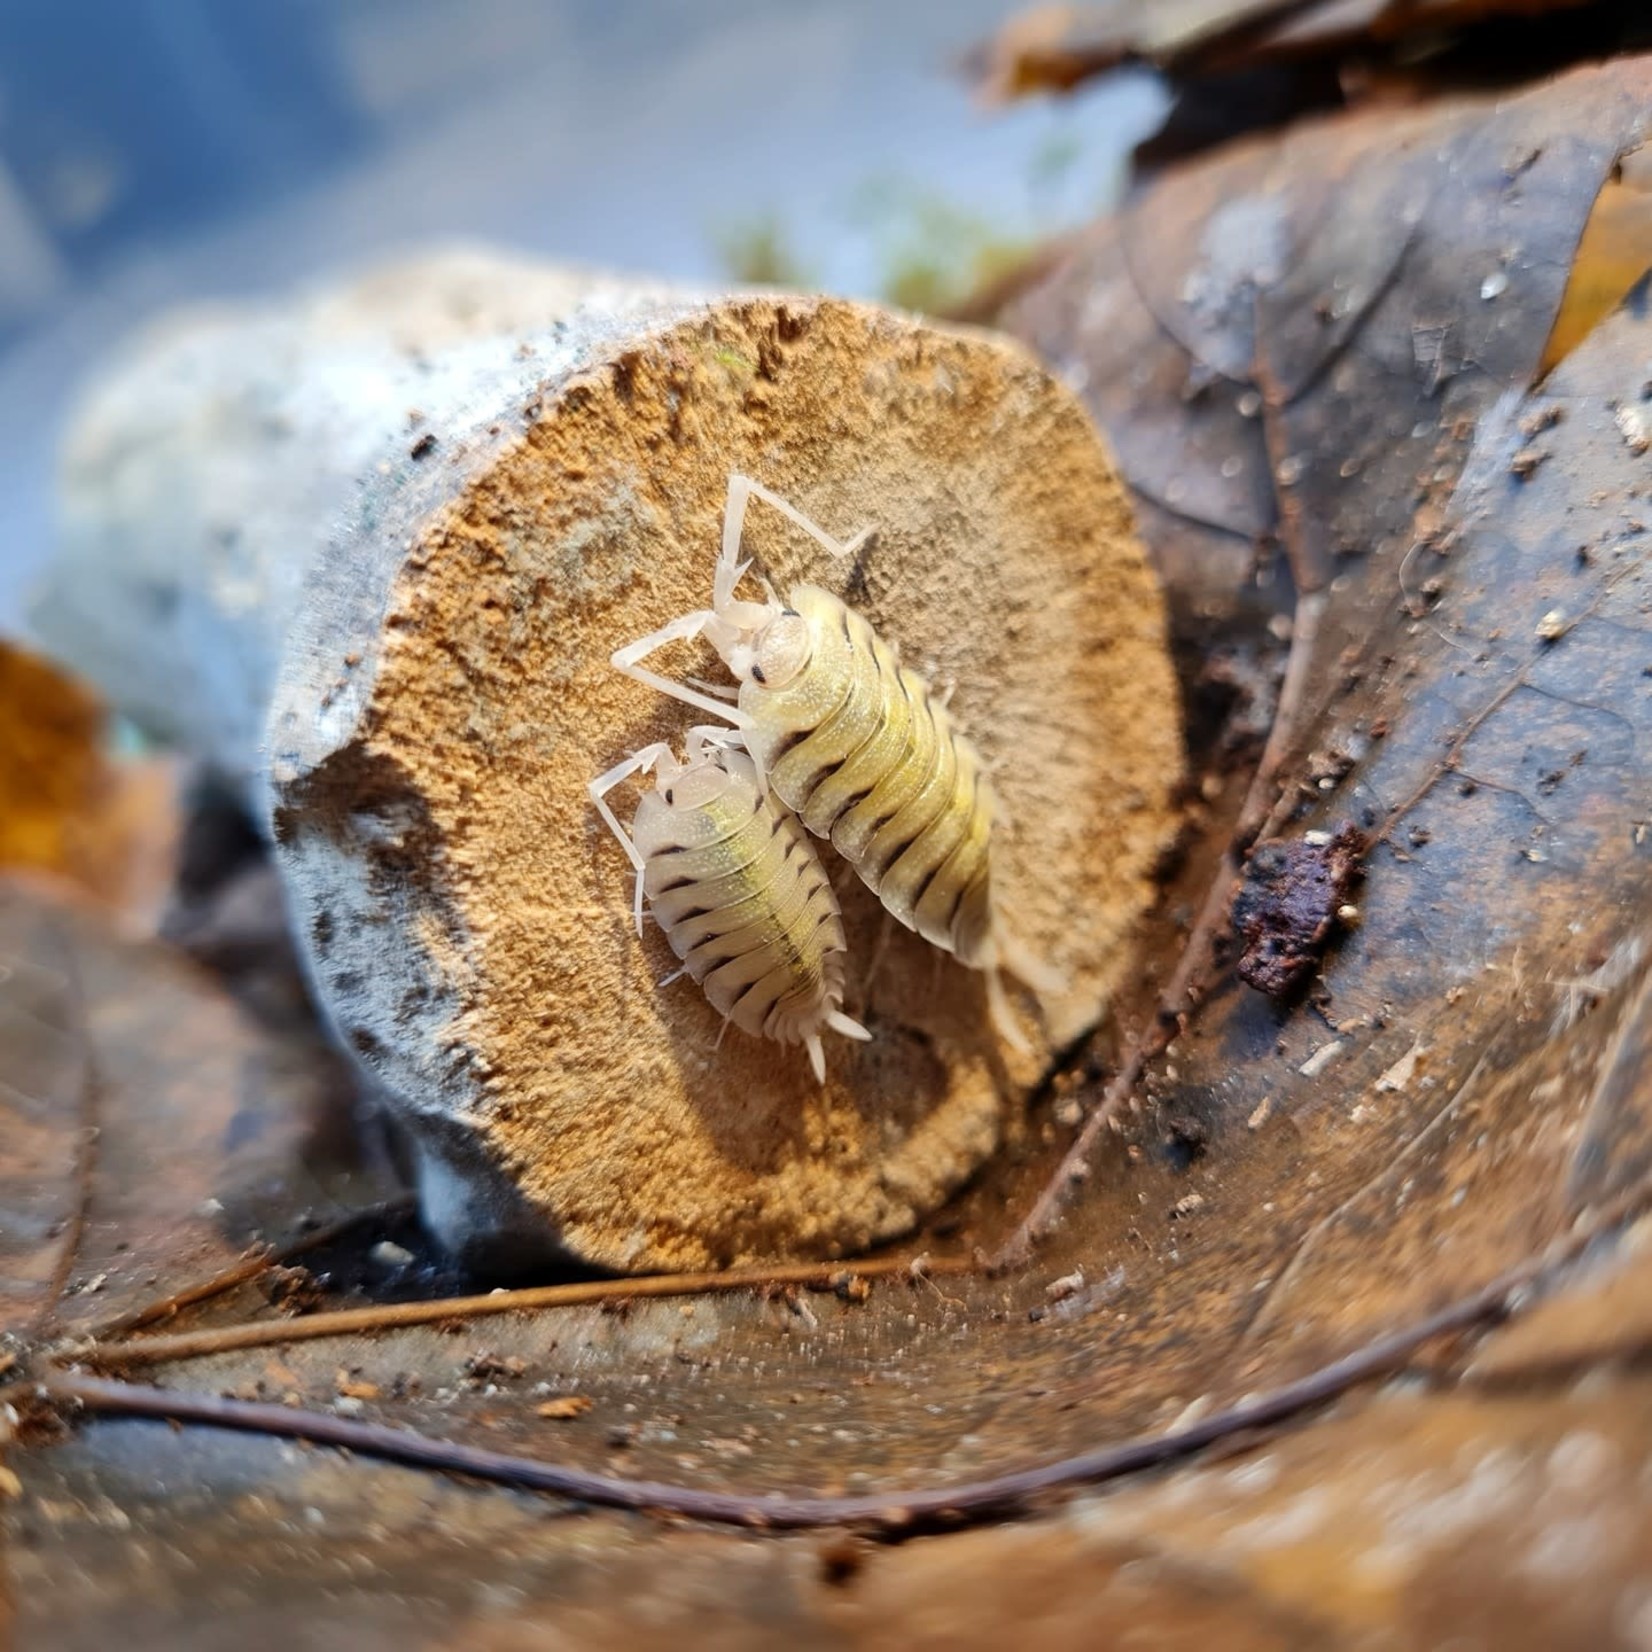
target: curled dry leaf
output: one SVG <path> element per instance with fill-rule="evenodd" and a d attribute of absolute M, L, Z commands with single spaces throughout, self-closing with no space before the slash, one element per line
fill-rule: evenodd
<path fill-rule="evenodd" d="M 1319 0 L 1105 0 L 1098 4 L 1040 4 L 1019 11 L 964 56 L 963 70 L 984 102 L 998 104 L 1041 93 L 1067 93 L 1093 77 L 1130 62 L 1145 61 L 1178 77 L 1196 77 L 1358 49 L 1368 54 L 1398 47 L 1400 60 L 1419 43 L 1435 55 L 1456 31 L 1492 20 L 1603 7 L 1595 0 Z"/>

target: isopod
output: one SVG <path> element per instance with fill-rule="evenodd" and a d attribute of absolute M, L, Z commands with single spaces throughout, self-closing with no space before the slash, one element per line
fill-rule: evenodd
<path fill-rule="evenodd" d="M 752 565 L 739 559 L 745 513 L 752 498 L 768 503 L 836 557 L 853 555 L 870 530 L 840 543 L 777 494 L 736 472 L 730 478 L 711 607 L 679 617 L 610 656 L 619 671 L 734 724 L 762 779 L 812 834 L 829 839 L 896 920 L 972 967 L 986 971 L 996 1019 L 1011 1039 L 1022 1043 L 1003 1007 L 997 975 L 1006 966 L 1041 990 L 1055 986 L 1048 972 L 1021 958 L 996 918 L 991 885 L 991 843 L 996 804 L 981 758 L 918 673 L 901 665 L 897 653 L 856 610 L 819 585 L 798 584 L 783 603 L 765 580 L 763 601 L 744 600 L 735 593 Z M 733 704 L 650 671 L 640 662 L 664 644 L 705 635 L 738 681 Z"/>
<path fill-rule="evenodd" d="M 841 1011 L 846 948 L 839 906 L 818 854 L 795 820 L 763 785 L 738 732 L 702 726 L 689 730 L 682 763 L 665 742 L 648 746 L 589 783 L 588 794 L 637 870 L 633 913 L 641 934 L 644 895 L 682 969 L 698 983 L 715 1009 L 746 1033 L 805 1047 L 818 1081 L 826 1077 L 822 1030 L 865 1041 L 871 1033 Z M 655 784 L 643 790 L 628 834 L 605 799 L 624 779 L 652 772 Z"/>

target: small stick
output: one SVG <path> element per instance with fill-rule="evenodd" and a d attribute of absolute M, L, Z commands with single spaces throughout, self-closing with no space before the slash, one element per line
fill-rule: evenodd
<path fill-rule="evenodd" d="M 229 1268 L 193 1286 L 99 1324 L 80 1334 L 97 1340 L 175 1317 L 179 1312 L 223 1294 L 293 1259 L 333 1242 L 361 1224 L 412 1211 L 416 1203 L 413 1194 L 406 1194 L 353 1212 L 310 1233 L 279 1250 L 259 1248 Z"/>
<path fill-rule="evenodd" d="M 286 1320 L 263 1321 L 133 1339 L 93 1348 L 76 1347 L 73 1356 L 105 1368 L 179 1361 L 236 1350 L 466 1318 L 606 1302 L 722 1292 L 784 1284 L 825 1285 L 840 1274 L 884 1278 L 913 1272 L 911 1259 L 889 1258 L 862 1262 L 832 1262 L 591 1281 L 317 1313 Z M 924 1262 L 923 1275 L 971 1273 L 974 1265 L 962 1258 Z"/>
<path fill-rule="evenodd" d="M 1242 855 L 1258 831 L 1270 822 L 1278 773 L 1296 736 L 1326 598 L 1317 590 L 1299 598 L 1279 701 L 1267 742 L 1232 834 L 1171 977 L 1150 1020 L 1132 1038 L 1119 1069 L 1026 1217 L 991 1259 L 989 1267 L 996 1272 L 1025 1264 L 1060 1214 L 1073 1188 L 1081 1179 L 1101 1129 L 1126 1105 L 1150 1061 L 1161 1055 L 1182 1029 L 1184 1017 L 1192 1007 L 1194 992 L 1213 959 L 1216 937 L 1224 919 Z"/>

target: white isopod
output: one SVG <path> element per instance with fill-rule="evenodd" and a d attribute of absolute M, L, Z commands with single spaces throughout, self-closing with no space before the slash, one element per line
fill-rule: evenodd
<path fill-rule="evenodd" d="M 682 967 L 670 980 L 691 975 L 728 1024 L 784 1044 L 804 1044 L 818 1080 L 826 1077 L 821 1033 L 826 1028 L 860 1041 L 871 1038 L 867 1030 L 842 1012 L 845 942 L 840 909 L 818 854 L 794 817 L 763 786 L 737 732 L 698 726 L 689 731 L 681 763 L 666 743 L 648 746 L 588 784 L 588 794 L 636 868 L 635 918 L 641 934 L 644 896 Z M 655 784 L 643 789 L 629 834 L 605 799 L 624 779 L 652 772 Z"/>
<path fill-rule="evenodd" d="M 739 473 L 730 475 L 721 551 L 715 566 L 712 607 L 685 614 L 614 652 L 611 663 L 626 675 L 735 724 L 764 784 L 814 834 L 828 839 L 898 922 L 985 974 L 995 1022 L 1011 1044 L 1028 1048 L 1004 1000 L 998 973 L 1007 969 L 1039 993 L 1061 992 L 1063 979 L 1034 960 L 1010 933 L 992 886 L 992 851 L 998 810 L 983 760 L 920 674 L 901 665 L 897 651 L 838 596 L 814 584 L 794 585 L 784 602 L 764 580 L 764 600 L 742 599 L 736 593 L 752 566 L 739 555 L 745 514 L 752 498 L 766 502 L 838 559 L 854 554 L 871 530 L 840 543 L 777 494 Z M 737 679 L 738 687 L 689 686 L 668 679 L 641 664 L 657 648 L 704 635 Z"/>

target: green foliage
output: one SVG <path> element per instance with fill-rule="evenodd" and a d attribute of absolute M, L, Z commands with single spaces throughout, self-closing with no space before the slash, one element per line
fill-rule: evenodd
<path fill-rule="evenodd" d="M 934 314 L 955 310 L 978 291 L 1013 270 L 1041 243 L 1110 200 L 1115 183 L 1095 189 L 1093 206 L 1086 200 L 1081 170 L 1086 157 L 1083 139 L 1068 126 L 1050 131 L 1026 159 L 1019 208 L 987 214 L 910 175 L 892 173 L 865 180 L 842 211 L 837 241 L 870 249 L 877 296 L 904 308 Z M 772 209 L 715 230 L 712 237 L 723 272 L 735 284 L 809 288 L 818 280 L 795 250 L 794 228 L 779 210 Z"/>
<path fill-rule="evenodd" d="M 789 244 L 786 232 L 778 214 L 771 211 L 760 216 L 724 226 L 713 234 L 719 261 L 730 280 L 741 285 L 760 285 L 804 289 L 814 285 L 805 265 L 796 257 Z"/>
<path fill-rule="evenodd" d="M 1034 233 L 1006 233 L 1003 227 L 956 201 L 904 179 L 875 180 L 862 191 L 856 214 L 881 248 L 880 296 L 902 307 L 929 313 L 945 312 L 959 305 L 981 286 L 1006 273 L 1026 257 L 1040 238 Z"/>

